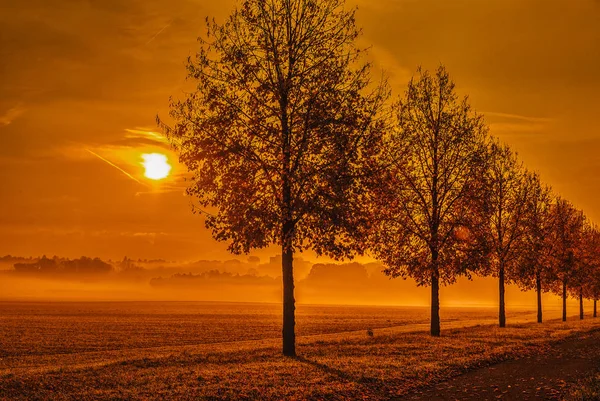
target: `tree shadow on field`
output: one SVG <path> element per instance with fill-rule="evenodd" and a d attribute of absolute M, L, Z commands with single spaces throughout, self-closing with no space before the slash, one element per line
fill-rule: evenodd
<path fill-rule="evenodd" d="M 384 380 L 373 377 L 368 377 L 361 375 L 357 375 L 341 369 L 332 367 L 323 363 L 312 360 L 301 356 L 294 357 L 299 362 L 312 366 L 328 374 L 336 376 L 341 379 L 346 381 L 353 382 L 360 385 L 372 387 L 380 388 L 388 384 Z"/>

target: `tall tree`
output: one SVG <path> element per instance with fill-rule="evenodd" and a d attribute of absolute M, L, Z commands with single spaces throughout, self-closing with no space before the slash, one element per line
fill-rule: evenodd
<path fill-rule="evenodd" d="M 568 201 L 559 197 L 553 206 L 552 210 L 554 222 L 554 227 L 551 238 L 555 245 L 552 258 L 556 279 L 553 286 L 553 291 L 562 296 L 562 320 L 566 321 L 567 314 L 566 309 L 566 303 L 569 285 L 576 272 L 578 253 L 582 238 L 582 230 L 584 222 L 584 216 L 582 212 L 578 210 Z"/>
<path fill-rule="evenodd" d="M 504 328 L 506 324 L 505 301 L 505 285 L 507 281 L 512 281 L 515 276 L 514 272 L 519 262 L 519 257 L 523 251 L 525 229 L 524 220 L 526 213 L 528 188 L 524 185 L 528 182 L 524 178 L 524 169 L 517 156 L 507 145 L 495 141 L 490 144 L 490 158 L 489 167 L 486 177 L 486 201 L 490 212 L 488 238 L 490 245 L 491 255 L 490 271 L 493 276 L 498 277 L 499 289 L 499 326 Z"/>
<path fill-rule="evenodd" d="M 483 250 L 474 243 L 474 232 L 477 228 L 481 192 L 479 188 L 486 161 L 487 131 L 482 116 L 472 111 L 467 98 L 460 99 L 445 67 L 441 66 L 433 73 L 419 69 L 417 78 L 410 81 L 406 92 L 395 107 L 397 114 L 397 126 L 393 134 L 386 158 L 389 167 L 376 190 L 377 227 L 373 236 L 373 252 L 386 266 L 385 273 L 393 277 L 412 277 L 421 285 L 431 286 L 431 336 L 440 336 L 439 285 L 453 283 L 458 276 L 475 267 Z"/>
<path fill-rule="evenodd" d="M 229 250 L 236 254 L 275 244 L 281 247 L 283 290 L 283 354 L 295 356 L 295 308 L 293 266 L 294 253 L 308 249 L 337 258 L 350 256 L 363 247 L 355 237 L 367 223 L 357 211 L 361 201 L 360 178 L 372 164 L 371 159 L 379 152 L 383 125 L 382 112 L 388 93 L 386 84 L 374 85 L 370 83 L 370 64 L 361 62 L 363 51 L 354 44 L 361 31 L 355 25 L 355 10 L 345 9 L 345 0 L 244 0 L 222 25 L 207 19 L 207 38 L 199 39 L 201 47 L 196 57 L 188 60 L 188 77 L 197 83 L 196 89 L 183 100 L 171 100 L 170 117 L 175 121 L 173 126 L 161 125 L 180 154 L 180 160 L 195 175 L 187 194 L 197 198 L 202 208 L 209 208 L 205 222 L 215 239 L 229 242 Z"/>
<path fill-rule="evenodd" d="M 554 243 L 549 239 L 553 229 L 553 222 L 551 210 L 554 200 L 551 188 L 542 183 L 537 173 L 527 172 L 525 176 L 525 187 L 528 192 L 525 218 L 524 222 L 525 234 L 523 242 L 526 248 L 520 251 L 515 278 L 516 283 L 525 290 L 535 289 L 537 298 L 537 322 L 541 324 L 543 319 L 542 300 L 542 291 L 549 291 L 548 283 L 553 281 L 552 273 L 551 258 Z"/>

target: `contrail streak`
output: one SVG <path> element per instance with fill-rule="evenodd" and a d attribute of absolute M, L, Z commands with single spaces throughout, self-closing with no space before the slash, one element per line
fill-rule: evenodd
<path fill-rule="evenodd" d="M 124 174 L 131 179 L 140 184 L 144 186 L 147 186 L 142 182 L 140 181 L 130 174 L 118 166 L 103 157 L 96 153 L 88 149 L 86 149 L 89 153 L 95 156 L 106 163 L 122 172 Z"/>
<path fill-rule="evenodd" d="M 172 24 L 173 20 L 170 21 L 170 22 L 161 29 L 149 40 L 148 41 L 145 45 L 147 45 L 151 42 L 167 28 Z"/>

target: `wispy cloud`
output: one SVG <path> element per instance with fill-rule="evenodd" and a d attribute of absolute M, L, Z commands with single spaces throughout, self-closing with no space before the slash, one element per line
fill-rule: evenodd
<path fill-rule="evenodd" d="M 535 117 L 527 116 L 516 114 L 505 113 L 499 112 L 483 112 L 484 115 L 492 117 L 498 117 L 506 119 L 510 119 L 523 121 L 534 122 L 548 123 L 554 121 L 554 119 L 542 117 Z"/>
<path fill-rule="evenodd" d="M 183 196 L 186 195 L 185 191 L 186 187 L 183 185 L 171 185 L 166 187 L 158 188 L 154 188 L 148 191 L 140 191 L 136 192 L 135 196 L 140 196 L 149 195 L 153 196 L 158 194 L 179 193 Z"/>
<path fill-rule="evenodd" d="M 491 132 L 510 133 L 534 133 L 541 132 L 547 127 L 543 124 L 535 123 L 523 123 L 519 124 L 511 123 L 490 123 L 489 125 Z"/>
<path fill-rule="evenodd" d="M 161 134 L 157 132 L 151 130 L 147 128 L 139 127 L 133 129 L 125 129 L 126 133 L 125 138 L 148 138 L 154 140 L 158 142 L 162 142 L 167 143 L 167 139 Z"/>
<path fill-rule="evenodd" d="M 170 148 L 170 144 L 166 137 L 159 133 L 147 128 L 139 127 L 133 129 L 125 129 L 125 133 L 122 139 L 117 140 L 110 143 L 111 146 L 135 148 L 144 146 L 159 147 L 165 149 Z"/>
<path fill-rule="evenodd" d="M 369 53 L 375 67 L 379 69 L 383 73 L 390 78 L 391 83 L 393 87 L 405 88 L 412 75 L 411 70 L 402 64 L 394 53 L 383 46 L 375 46 L 369 49 Z M 365 47 L 369 47 L 369 43 L 365 40 L 361 45 Z"/>
<path fill-rule="evenodd" d="M 490 121 L 489 124 L 490 129 L 493 133 L 510 134 L 528 134 L 543 133 L 549 126 L 555 122 L 555 119 L 544 117 L 535 117 L 517 114 L 498 112 L 482 112 Z"/>
<path fill-rule="evenodd" d="M 0 126 L 5 126 L 9 125 L 26 111 L 22 103 L 18 103 L 18 104 L 8 110 L 2 114 L 0 114 Z"/>

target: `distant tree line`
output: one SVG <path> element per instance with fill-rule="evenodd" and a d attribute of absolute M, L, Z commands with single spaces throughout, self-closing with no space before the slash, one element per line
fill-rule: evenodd
<path fill-rule="evenodd" d="M 189 286 L 193 286 L 200 282 L 210 283 L 211 285 L 218 284 L 231 284 L 240 286 L 247 285 L 272 285 L 277 282 L 274 278 L 266 275 L 260 276 L 256 274 L 242 274 L 227 272 L 222 272 L 218 270 L 211 270 L 198 274 L 186 273 L 180 273 L 174 274 L 169 278 L 158 277 L 150 280 L 150 285 L 156 287 L 168 287 Z"/>
<path fill-rule="evenodd" d="M 274 244 L 282 249 L 283 305 L 283 354 L 295 356 L 294 254 L 310 249 L 338 260 L 369 252 L 386 265 L 385 272 L 393 277 L 413 277 L 419 285 L 431 286 L 431 335 L 440 336 L 439 286 L 451 284 L 461 275 L 497 276 L 499 289 L 499 326 L 506 326 L 505 285 L 510 282 L 538 292 L 538 321 L 542 321 L 541 292 L 551 291 L 564 297 L 563 316 L 566 320 L 566 298 L 570 295 L 594 300 L 594 309 L 600 288 L 599 230 L 574 205 L 554 194 L 535 172 L 527 170 L 510 147 L 490 135 L 483 117 L 472 109 L 467 97 L 459 98 L 453 81 L 443 66 L 432 72 L 419 69 L 404 93 L 393 103 L 387 81 L 372 82 L 369 63 L 362 60 L 365 50 L 355 45 L 360 32 L 355 23 L 355 9 L 345 9 L 345 0 L 244 0 L 222 25 L 207 19 L 207 33 L 196 56 L 188 59 L 188 78 L 198 85 L 184 100 L 171 99 L 170 124 L 156 118 L 187 168 L 195 174 L 187 193 L 198 201 L 193 212 L 203 213 L 215 239 L 228 242 L 231 253 L 244 253 Z"/>
<path fill-rule="evenodd" d="M 15 272 L 19 273 L 36 275 L 41 276 L 58 276 L 62 275 L 69 276 L 91 276 L 107 274 L 114 270 L 112 265 L 97 258 L 82 257 L 77 259 L 60 258 L 56 256 L 48 259 L 45 255 L 38 260 L 30 263 L 15 263 L 14 268 Z"/>

